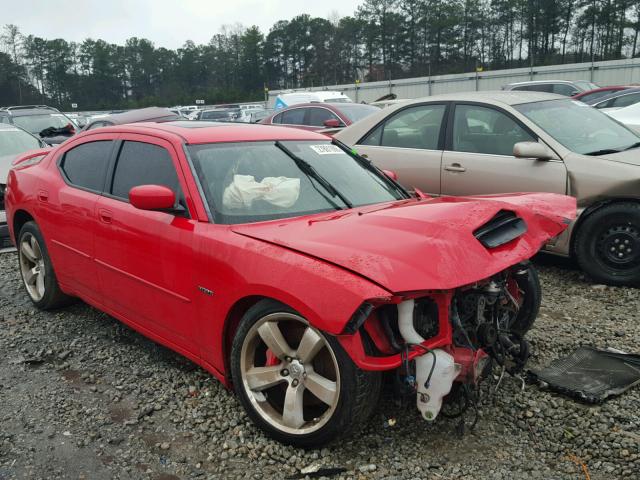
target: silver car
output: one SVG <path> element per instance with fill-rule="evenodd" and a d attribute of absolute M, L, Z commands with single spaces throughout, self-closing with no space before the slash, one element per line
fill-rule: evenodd
<path fill-rule="evenodd" d="M 548 192 L 571 195 L 577 198 L 579 216 L 567 231 L 544 247 L 547 251 L 566 256 L 575 256 L 583 269 L 598 281 L 611 284 L 640 284 L 640 135 L 586 104 L 559 95 L 529 92 L 473 92 L 429 97 L 389 107 L 344 129 L 334 137 L 353 148 L 383 169 L 394 171 L 405 187 L 415 187 L 432 195 L 463 195 L 517 192 Z"/>

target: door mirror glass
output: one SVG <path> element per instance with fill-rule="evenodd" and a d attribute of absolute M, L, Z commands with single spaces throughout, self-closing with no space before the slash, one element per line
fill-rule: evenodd
<path fill-rule="evenodd" d="M 382 170 L 385 175 L 395 181 L 399 180 L 398 179 L 396 172 L 389 170 Z"/>
<path fill-rule="evenodd" d="M 519 142 L 514 145 L 513 150 L 513 155 L 518 158 L 531 158 L 539 160 L 548 160 L 552 157 L 551 153 L 547 147 L 537 142 Z"/>
<path fill-rule="evenodd" d="M 132 206 L 141 210 L 168 210 L 174 208 L 176 199 L 175 194 L 170 188 L 160 185 L 141 185 L 132 188 L 129 192 L 129 200 Z"/>

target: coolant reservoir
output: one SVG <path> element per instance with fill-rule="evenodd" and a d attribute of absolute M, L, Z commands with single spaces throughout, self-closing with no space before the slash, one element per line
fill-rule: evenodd
<path fill-rule="evenodd" d="M 436 363 L 430 379 L 429 388 L 425 388 L 425 384 L 430 373 L 434 360 L 434 356 L 431 352 L 415 358 L 416 366 L 417 392 L 417 406 L 423 418 L 428 421 L 433 421 L 437 416 L 441 408 L 443 399 L 450 391 L 454 380 L 458 375 L 460 368 L 454 361 L 454 357 L 445 351 L 440 349 L 433 350 Z"/>

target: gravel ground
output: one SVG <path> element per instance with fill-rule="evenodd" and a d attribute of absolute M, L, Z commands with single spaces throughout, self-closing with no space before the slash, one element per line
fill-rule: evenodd
<path fill-rule="evenodd" d="M 520 382 L 507 376 L 496 394 L 487 394 L 496 378 L 487 381 L 476 430 L 461 433 L 456 420 L 440 419 L 431 425 L 421 420 L 413 404 L 402 408 L 384 397 L 376 413 L 360 433 L 322 449 L 306 451 L 278 444 L 261 434 L 249 421 L 233 395 L 201 369 L 83 303 L 55 313 L 38 312 L 30 305 L 20 286 L 15 253 L 0 255 L 0 480 L 12 478 L 58 478 L 89 479 L 134 478 L 161 480 L 196 478 L 288 478 L 307 466 L 342 467 L 347 471 L 331 478 L 529 479 L 640 479 L 640 387 L 598 406 L 586 406 L 529 385 L 522 392 Z M 581 345 L 612 346 L 629 351 L 640 351 L 640 297 L 637 289 L 594 286 L 567 262 L 544 258 L 537 261 L 544 289 L 543 310 L 530 336 L 534 350 L 530 365 L 543 365 Z"/>

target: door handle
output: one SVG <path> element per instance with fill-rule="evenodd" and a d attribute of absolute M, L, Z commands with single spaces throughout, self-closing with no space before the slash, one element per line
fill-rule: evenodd
<path fill-rule="evenodd" d="M 102 222 L 107 223 L 111 223 L 112 219 L 112 212 L 108 210 L 104 209 L 99 209 L 98 212 L 99 217 Z"/>
<path fill-rule="evenodd" d="M 37 194 L 37 197 L 39 201 L 43 202 L 47 202 L 48 200 L 48 192 L 44 190 L 39 190 Z"/>
<path fill-rule="evenodd" d="M 445 170 L 455 172 L 465 172 L 466 170 L 466 168 L 461 166 L 459 163 L 452 163 L 454 164 L 444 166 Z"/>

